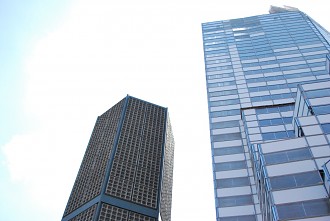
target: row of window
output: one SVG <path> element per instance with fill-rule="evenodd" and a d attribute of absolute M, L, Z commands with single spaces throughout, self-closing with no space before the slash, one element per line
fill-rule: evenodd
<path fill-rule="evenodd" d="M 282 176 L 273 177 L 269 178 L 272 190 L 276 190 L 292 188 L 296 188 L 303 187 L 307 186 L 318 185 L 323 183 L 322 179 L 319 173 L 319 171 L 312 171 L 308 172 L 295 174 L 291 174 Z"/>
<path fill-rule="evenodd" d="M 289 105 L 279 106 L 270 107 L 260 108 L 255 109 L 257 115 L 262 114 L 276 113 L 281 112 L 293 111 L 294 109 L 294 105 L 292 104 Z"/>
<path fill-rule="evenodd" d="M 271 187 L 272 190 L 280 190 L 294 188 L 298 188 L 316 185 L 322 184 L 324 182 L 323 181 L 320 175 L 319 171 L 311 171 L 307 172 L 294 174 L 291 174 L 282 176 L 270 177 L 269 180 Z M 229 188 L 245 186 L 251 185 L 248 177 L 234 177 L 236 178 L 217 179 L 216 182 L 216 187 L 220 189 L 225 188 Z"/>
<path fill-rule="evenodd" d="M 252 97 L 250 98 L 251 100 L 251 102 L 258 102 L 263 101 L 274 100 L 290 98 L 295 98 L 296 96 L 296 94 L 294 93 L 281 93 L 283 94 L 268 95 Z"/>
<path fill-rule="evenodd" d="M 215 171 L 226 171 L 231 170 L 246 169 L 247 167 L 245 159 L 244 161 L 236 161 L 220 163 L 215 163 L 214 166 Z"/>
<path fill-rule="evenodd" d="M 274 164 L 287 163 L 287 162 L 303 160 L 310 159 L 312 158 L 312 155 L 309 149 L 307 148 L 302 148 L 300 149 L 296 149 L 279 152 L 275 152 L 266 154 L 263 155 L 266 163 L 267 165 Z"/>
<path fill-rule="evenodd" d="M 287 131 L 282 131 L 272 132 L 262 133 L 262 138 L 264 141 L 271 140 L 283 139 L 290 138 L 294 138 L 295 136 L 294 132 L 293 130 L 289 130 Z"/>
<path fill-rule="evenodd" d="M 275 118 L 271 119 L 259 120 L 258 121 L 259 126 L 263 127 L 264 126 L 271 126 L 287 124 L 291 124 L 292 122 L 292 117 L 284 117 L 282 118 Z"/>
<path fill-rule="evenodd" d="M 308 98 L 326 97 L 329 97 L 330 95 L 330 89 L 328 88 L 324 88 L 326 89 L 322 89 L 307 91 L 305 91 L 305 95 L 306 94 Z"/>
<path fill-rule="evenodd" d="M 330 112 L 330 104 L 326 105 L 314 106 L 312 107 L 314 114 L 318 115 L 325 114 L 329 114 Z"/>
<path fill-rule="evenodd" d="M 245 152 L 244 151 L 244 150 L 242 146 L 235 146 L 233 147 L 214 148 L 213 151 L 213 155 L 218 156 L 233 154 L 237 154 Z"/>
<path fill-rule="evenodd" d="M 317 199 L 319 200 L 315 200 L 299 202 L 277 205 L 276 208 L 278 214 L 279 220 L 304 219 L 302 218 L 330 215 L 330 203 L 328 199 Z"/>
<path fill-rule="evenodd" d="M 254 203 L 253 200 L 253 196 L 251 195 L 242 195 L 238 196 L 234 196 L 224 197 L 219 197 L 218 200 L 218 205 L 220 208 L 223 207 L 240 206 L 252 204 Z"/>

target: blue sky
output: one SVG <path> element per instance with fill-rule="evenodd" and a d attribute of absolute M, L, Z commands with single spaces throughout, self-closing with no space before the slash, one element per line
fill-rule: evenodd
<path fill-rule="evenodd" d="M 184 0 L 158 3 L 146 0 L 114 3 L 106 0 L 0 0 L 0 139 L 0 220 L 48 221 L 59 220 L 62 215 L 81 161 L 97 116 L 101 114 L 128 94 L 169 108 L 176 144 L 173 207 L 173 220 L 213 220 L 215 215 L 214 209 L 210 150 L 201 31 L 201 22 L 242 17 L 267 13 L 270 4 L 281 5 L 286 4 L 300 8 L 329 30 L 330 28 L 326 1 L 283 1 L 230 1 L 225 7 L 220 1 L 210 0 L 201 2 Z M 195 211 L 189 213 L 181 211 Z"/>

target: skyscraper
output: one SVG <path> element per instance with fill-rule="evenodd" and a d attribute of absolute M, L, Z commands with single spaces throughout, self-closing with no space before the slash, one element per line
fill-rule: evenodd
<path fill-rule="evenodd" d="M 133 221 L 171 221 L 172 182 L 173 168 L 174 141 L 167 109 L 130 96 L 128 96 L 98 117 L 87 148 L 69 199 L 63 216 L 62 221 Z"/>
<path fill-rule="evenodd" d="M 217 220 L 222 221 L 298 220 L 321 221 L 330 220 L 329 188 L 330 150 L 330 83 L 329 68 L 330 36 L 328 32 L 306 14 L 294 8 L 285 9 L 272 6 L 269 14 L 236 19 L 202 23 L 209 115 L 213 168 L 215 201 Z"/>

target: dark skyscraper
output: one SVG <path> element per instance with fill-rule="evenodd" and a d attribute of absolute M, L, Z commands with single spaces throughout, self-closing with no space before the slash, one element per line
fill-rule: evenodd
<path fill-rule="evenodd" d="M 167 109 L 130 96 L 128 96 L 98 117 L 87 148 L 69 199 L 63 216 L 62 221 L 138 221 L 171 221 L 171 215 L 174 141 Z"/>
<path fill-rule="evenodd" d="M 329 186 L 330 174 L 330 85 L 329 67 L 330 37 L 328 32 L 306 14 L 292 7 L 288 8 L 271 7 L 270 14 L 212 22 L 202 24 L 209 113 L 210 131 L 212 154 L 215 201 L 217 221 L 263 221 L 296 220 L 321 221 L 330 220 Z"/>

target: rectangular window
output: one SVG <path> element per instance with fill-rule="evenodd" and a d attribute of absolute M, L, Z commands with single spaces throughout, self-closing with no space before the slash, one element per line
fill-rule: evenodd
<path fill-rule="evenodd" d="M 248 177 L 238 177 L 236 178 L 218 179 L 216 180 L 217 184 L 217 188 L 229 188 L 233 187 L 248 186 L 250 184 L 249 179 Z"/>
<path fill-rule="evenodd" d="M 217 171 L 226 171 L 231 170 L 246 169 L 247 167 L 246 162 L 244 161 L 231 161 L 233 162 L 216 163 L 214 164 L 216 172 Z"/>
<path fill-rule="evenodd" d="M 210 92 L 209 95 L 210 97 L 214 97 L 228 95 L 234 95 L 238 94 L 238 93 L 237 89 L 232 90 L 220 91 L 214 92 Z"/>
<path fill-rule="evenodd" d="M 244 151 L 243 147 L 241 146 L 236 146 L 232 147 L 218 148 L 214 148 L 213 150 L 213 154 L 217 156 L 219 156 L 233 154 L 243 153 Z"/>
<path fill-rule="evenodd" d="M 241 139 L 241 133 L 227 133 L 229 134 L 225 134 L 213 135 L 212 137 L 212 141 L 214 142 L 218 142 L 225 141 L 234 140 Z"/>
<path fill-rule="evenodd" d="M 330 204 L 328 199 L 326 198 L 327 199 L 322 199 L 307 201 L 291 203 L 279 205 L 276 206 L 277 212 L 278 212 L 279 220 L 300 219 L 301 219 L 309 217 L 313 217 L 329 215 L 330 213 Z"/>
<path fill-rule="evenodd" d="M 211 112 L 210 115 L 211 118 L 220 117 L 231 116 L 235 115 L 239 115 L 241 114 L 240 109 L 230 109 L 232 110 L 227 110 L 221 111 Z"/>
<path fill-rule="evenodd" d="M 315 106 L 312 107 L 313 110 L 316 115 L 327 114 L 329 114 L 330 112 L 330 103 L 329 105 Z"/>
<path fill-rule="evenodd" d="M 211 129 L 218 129 L 225 128 L 234 127 L 238 127 L 239 125 L 239 121 L 237 120 L 232 120 L 234 121 L 229 121 L 219 122 L 211 123 Z"/>
<path fill-rule="evenodd" d="M 305 93 L 309 99 L 310 98 L 325 97 L 330 96 L 330 89 L 328 88 L 324 89 L 314 90 L 309 91 L 305 91 Z"/>
<path fill-rule="evenodd" d="M 300 148 L 302 149 L 297 149 L 279 152 L 264 154 L 264 158 L 266 162 L 267 165 L 274 164 L 286 163 L 288 162 L 302 160 L 310 159 L 312 158 L 310 150 L 307 148 Z"/>
<path fill-rule="evenodd" d="M 330 123 L 326 123 L 328 124 L 321 124 L 321 127 L 323 131 L 325 134 L 329 134 L 330 132 Z"/>
<path fill-rule="evenodd" d="M 245 205 L 253 204 L 253 199 L 252 195 L 240 195 L 242 196 L 238 196 L 222 197 L 218 198 L 219 206 L 220 207 L 240 206 Z"/>
<path fill-rule="evenodd" d="M 284 175 L 286 176 L 271 177 L 270 180 L 271 187 L 273 190 L 277 190 L 291 188 L 295 188 L 309 186 L 322 184 L 322 179 L 318 171 L 313 171 L 309 172 L 296 174 Z"/>

